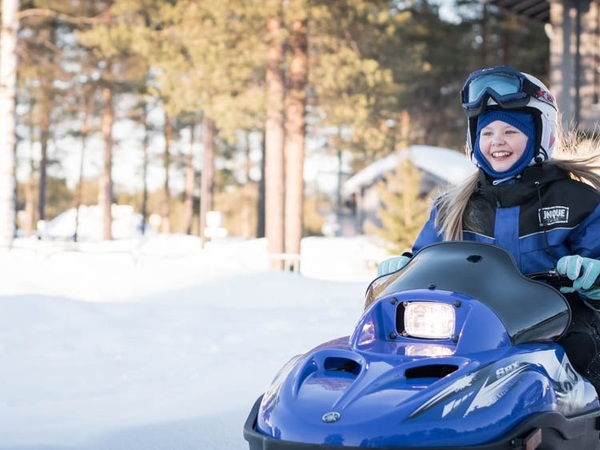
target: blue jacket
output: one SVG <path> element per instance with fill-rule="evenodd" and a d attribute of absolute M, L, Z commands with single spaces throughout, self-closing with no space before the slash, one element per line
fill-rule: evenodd
<path fill-rule="evenodd" d="M 463 230 L 463 239 L 498 245 L 511 253 L 523 275 L 554 268 L 560 257 L 573 254 L 600 260 L 600 192 L 585 183 L 571 179 L 565 171 L 552 164 L 544 164 L 526 169 L 520 178 L 510 183 L 493 185 L 481 171 L 477 187 L 470 199 L 466 214 L 476 218 L 477 228 Z M 414 244 L 413 253 L 429 244 L 444 240 L 434 225 L 438 208 L 434 207 L 428 220 Z"/>

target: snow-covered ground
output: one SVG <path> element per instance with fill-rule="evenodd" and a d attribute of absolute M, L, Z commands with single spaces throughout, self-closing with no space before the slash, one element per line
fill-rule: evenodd
<path fill-rule="evenodd" d="M 159 236 L 147 240 L 78 244 L 17 240 L 14 249 L 0 255 L 0 450 L 117 450 L 248 449 L 241 428 L 254 401 L 267 387 L 279 368 L 291 357 L 329 339 L 350 334 L 362 308 L 364 290 L 375 274 L 375 262 L 387 256 L 366 238 L 308 238 L 303 241 L 301 274 L 268 270 L 265 240 L 229 241 L 209 244 L 202 250 L 195 237 Z"/>

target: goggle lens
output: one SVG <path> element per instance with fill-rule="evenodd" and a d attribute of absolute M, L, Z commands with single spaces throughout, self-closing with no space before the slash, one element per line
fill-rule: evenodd
<path fill-rule="evenodd" d="M 508 74 L 496 73 L 497 74 L 484 75 L 476 78 L 471 81 L 467 89 L 467 98 L 465 103 L 472 103 L 481 99 L 482 95 L 489 89 L 494 91 L 497 95 L 502 96 L 518 93 L 522 91 L 522 83 L 520 79 L 512 75 Z"/>

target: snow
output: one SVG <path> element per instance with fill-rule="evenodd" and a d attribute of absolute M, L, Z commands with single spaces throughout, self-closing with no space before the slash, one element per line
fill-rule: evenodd
<path fill-rule="evenodd" d="M 361 312 L 365 289 L 375 274 L 375 263 L 387 256 L 367 238 L 307 238 L 302 243 L 301 274 L 269 270 L 265 240 L 211 242 L 203 250 L 196 238 L 187 236 L 156 236 L 146 239 L 80 243 L 56 242 L 18 239 L 13 249 L 0 252 L 0 381 L 0 450 L 119 450 L 248 449 L 242 434 L 243 424 L 254 401 L 266 389 L 280 367 L 293 356 L 330 339 L 350 334 Z"/>
<path fill-rule="evenodd" d="M 103 235 L 102 216 L 102 208 L 97 205 L 83 205 L 79 207 L 79 215 L 77 218 L 77 208 L 71 208 L 56 217 L 43 225 L 40 233 L 44 238 L 55 239 L 72 239 L 76 229 L 76 223 L 78 223 L 77 230 L 78 240 L 101 240 Z M 114 204 L 111 208 L 112 224 L 111 232 L 114 239 L 131 239 L 138 235 L 143 221 L 141 214 L 135 213 L 133 207 L 129 205 L 118 205 Z"/>

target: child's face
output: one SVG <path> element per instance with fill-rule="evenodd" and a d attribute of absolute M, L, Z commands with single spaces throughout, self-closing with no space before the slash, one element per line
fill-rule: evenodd
<path fill-rule="evenodd" d="M 527 145 L 528 136 L 513 126 L 500 120 L 496 120 L 485 127 L 480 131 L 479 143 L 482 154 L 496 172 L 506 172 L 517 162 L 522 155 Z"/>

